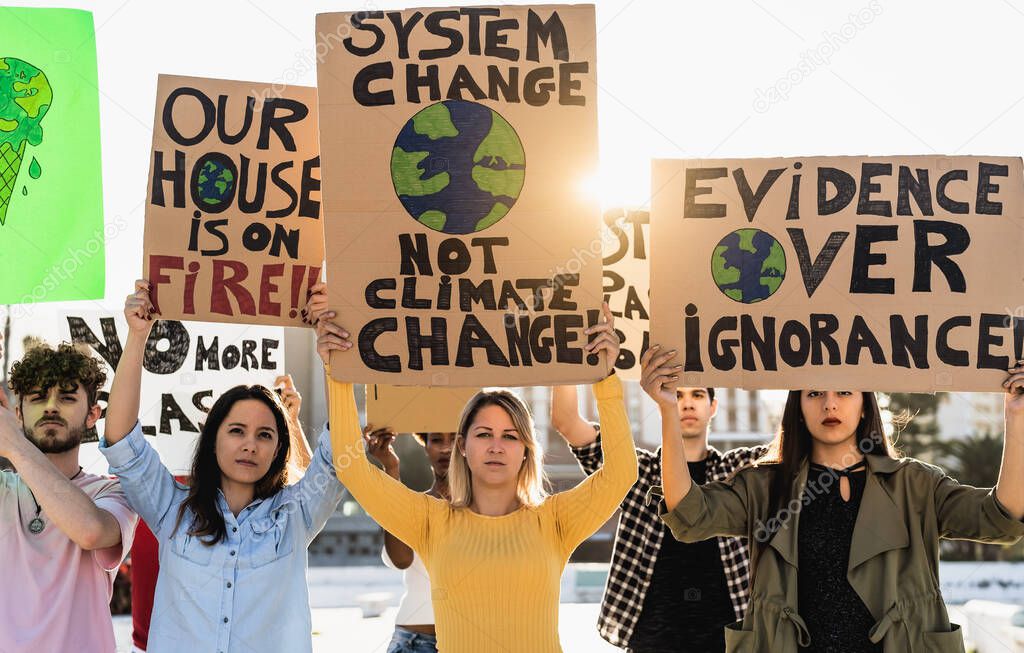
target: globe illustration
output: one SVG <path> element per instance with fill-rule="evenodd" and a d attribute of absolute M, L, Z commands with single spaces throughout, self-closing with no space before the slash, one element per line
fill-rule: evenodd
<path fill-rule="evenodd" d="M 770 234 L 755 228 L 744 228 L 729 233 L 714 248 L 711 263 L 713 278 L 719 289 L 732 300 L 746 304 L 752 304 L 768 298 L 779 288 L 785 276 L 786 268 L 785 253 L 780 243 Z"/>
<path fill-rule="evenodd" d="M 481 104 L 459 100 L 448 100 L 428 106 L 416 113 L 400 130 L 392 150 L 391 175 L 395 190 L 406 211 L 422 225 L 447 234 L 469 234 L 488 228 L 504 218 L 517 200 L 525 180 L 525 154 L 521 141 L 512 126 L 496 111 Z"/>
<path fill-rule="evenodd" d="M 197 173 L 194 177 L 195 190 L 201 207 L 213 212 L 224 207 L 233 200 L 236 177 L 233 167 L 229 160 L 222 160 L 218 157 L 211 157 L 203 161 Z"/>

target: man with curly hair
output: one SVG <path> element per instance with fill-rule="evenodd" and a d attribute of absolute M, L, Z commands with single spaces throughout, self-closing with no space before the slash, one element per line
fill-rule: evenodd
<path fill-rule="evenodd" d="M 79 463 L 79 448 L 84 434 L 94 426 L 102 413 L 96 397 L 107 376 L 97 360 L 66 342 L 55 348 L 42 344 L 33 348 L 11 367 L 10 386 L 14 393 L 14 411 L 0 406 L 0 456 L 9 459 L 17 471 L 0 471 L 0 574 L 7 591 L 0 593 L 0 652 L 17 653 L 78 650 L 112 653 L 116 647 L 108 604 L 118 568 L 130 548 L 137 521 L 116 479 L 85 473 Z"/>

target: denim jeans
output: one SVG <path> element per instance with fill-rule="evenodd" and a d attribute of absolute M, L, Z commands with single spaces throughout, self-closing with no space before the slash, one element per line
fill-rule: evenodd
<path fill-rule="evenodd" d="M 386 653 L 437 653 L 436 640 L 435 636 L 427 635 L 413 632 L 397 626 Z"/>

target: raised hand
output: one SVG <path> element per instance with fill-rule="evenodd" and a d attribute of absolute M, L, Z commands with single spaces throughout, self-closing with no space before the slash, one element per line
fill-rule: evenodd
<path fill-rule="evenodd" d="M 295 387 L 294 382 L 290 374 L 284 374 L 275 379 L 274 386 L 280 396 L 281 400 L 293 422 L 298 424 L 302 400 L 301 396 Z"/>
<path fill-rule="evenodd" d="M 323 282 L 319 282 L 309 288 L 309 296 L 306 304 L 301 313 L 303 322 L 311 326 L 315 327 L 320 317 L 328 310 L 327 293 L 327 285 Z"/>
<path fill-rule="evenodd" d="M 347 351 L 352 348 L 352 343 L 348 340 L 349 334 L 345 329 L 330 321 L 335 315 L 332 310 L 321 314 L 316 322 L 317 340 L 317 351 L 325 365 L 329 365 L 331 351 Z"/>
<path fill-rule="evenodd" d="M 150 299 L 150 285 L 148 280 L 140 279 L 135 281 L 135 291 L 126 297 L 124 313 L 130 332 L 143 333 L 148 333 L 152 327 L 155 310 Z"/>
<path fill-rule="evenodd" d="M 1006 391 L 1004 403 L 1004 412 L 1007 419 L 1019 419 L 1024 418 L 1024 361 L 1018 361 L 1015 365 L 1008 370 L 1008 377 L 1003 383 L 1003 387 Z"/>
<path fill-rule="evenodd" d="M 394 477 L 398 477 L 400 461 L 392 445 L 395 439 L 396 435 L 392 430 L 386 427 L 377 429 L 368 424 L 363 430 L 363 437 L 367 453 L 381 464 L 385 472 Z"/>
<path fill-rule="evenodd" d="M 588 354 L 600 353 L 604 358 L 609 371 L 613 371 L 619 356 L 620 342 L 618 335 L 614 329 L 614 317 L 607 302 L 602 304 L 603 321 L 584 330 L 584 334 L 588 336 L 598 334 L 584 348 Z"/>
<path fill-rule="evenodd" d="M 676 354 L 676 350 L 661 352 L 661 345 L 653 345 L 641 357 L 641 387 L 659 406 L 676 408 L 677 402 L 674 381 L 678 380 L 678 374 L 683 365 L 667 365 Z"/>

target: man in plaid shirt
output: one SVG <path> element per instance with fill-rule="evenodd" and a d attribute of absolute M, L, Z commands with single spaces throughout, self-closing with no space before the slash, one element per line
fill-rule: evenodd
<path fill-rule="evenodd" d="M 660 518 L 661 500 L 646 501 L 650 489 L 661 485 L 660 448 L 653 452 L 637 448 L 639 478 L 622 503 L 610 569 L 598 623 L 600 635 L 615 646 L 637 653 L 724 651 L 724 625 L 743 618 L 749 591 L 749 558 L 747 542 L 742 538 L 719 538 L 689 545 L 675 541 Z M 733 449 L 723 454 L 708 445 L 708 426 L 718 407 L 713 388 L 679 388 L 677 394 L 686 455 L 695 482 L 723 481 L 736 470 L 753 462 L 767 450 L 767 446 Z M 553 392 L 551 411 L 552 424 L 567 441 L 583 470 L 590 475 L 603 465 L 599 428 L 579 417 L 576 386 L 556 386 Z"/>

